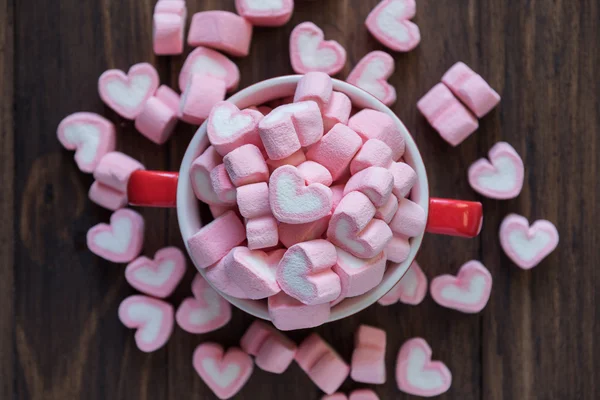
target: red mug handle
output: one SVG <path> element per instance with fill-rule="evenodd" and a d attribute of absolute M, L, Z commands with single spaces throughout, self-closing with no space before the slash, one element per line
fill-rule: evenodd
<path fill-rule="evenodd" d="M 430 198 L 429 213 L 426 230 L 430 233 L 472 238 L 478 235 L 481 229 L 483 219 L 482 204 L 478 202 L 435 198 Z M 140 170 L 135 172 L 131 175 L 128 185 L 128 199 L 130 204 L 135 206 L 158 207 L 176 207 L 176 197 L 178 178 L 178 173 L 174 172 L 150 171 Z"/>

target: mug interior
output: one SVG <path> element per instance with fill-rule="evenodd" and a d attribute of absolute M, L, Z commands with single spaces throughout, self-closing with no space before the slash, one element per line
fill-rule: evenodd
<path fill-rule="evenodd" d="M 419 204 L 428 216 L 429 190 L 425 167 L 417 147 L 412 137 L 404 125 L 390 109 L 374 97 L 361 89 L 340 80 L 333 79 L 333 89 L 348 95 L 355 108 L 369 108 L 383 112 L 391 116 L 397 123 L 405 139 L 406 149 L 403 159 L 416 171 L 418 179 L 411 192 L 411 200 Z M 200 202 L 196 198 L 191 187 L 189 176 L 191 164 L 209 145 L 205 122 L 196 132 L 187 149 L 181 165 L 177 193 L 177 212 L 179 225 L 184 242 L 189 253 L 187 242 L 203 225 L 199 212 Z M 421 245 L 424 233 L 418 236 L 411 239 L 411 249 L 407 260 L 401 263 L 388 262 L 385 274 L 379 285 L 363 295 L 346 299 L 332 308 L 329 323 L 356 313 L 371 305 L 392 289 L 407 271 Z M 245 88 L 228 99 L 241 109 L 256 105 L 257 106 L 267 102 L 294 94 L 300 75 L 294 75 L 269 79 Z M 270 320 L 266 300 L 248 300 L 235 298 L 219 292 L 224 297 L 232 304 L 248 313 L 260 318 Z M 197 268 L 203 276 L 205 270 Z"/>

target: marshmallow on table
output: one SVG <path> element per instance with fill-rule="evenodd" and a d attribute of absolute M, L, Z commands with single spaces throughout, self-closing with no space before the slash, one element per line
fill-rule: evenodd
<path fill-rule="evenodd" d="M 269 182 L 269 201 L 273 215 L 281 222 L 292 224 L 299 224 L 306 223 L 318 220 L 328 215 L 331 211 L 332 199 L 332 193 L 331 189 L 324 185 L 319 183 L 313 183 L 307 186 L 303 177 L 297 168 L 289 165 L 285 165 L 276 169 L 271 175 Z"/>
<path fill-rule="evenodd" d="M 337 124 L 340 123 L 345 125 L 348 121 L 352 107 L 351 100 L 343 93 L 334 91 L 331 96 L 329 102 L 322 108 L 322 112 L 324 127 L 324 131 L 327 132 Z"/>
<path fill-rule="evenodd" d="M 407 259 L 410 252 L 410 245 L 409 238 L 403 235 L 394 234 L 392 238 L 388 244 L 385 249 L 388 260 L 392 262 L 399 263 L 403 262 Z"/>
<path fill-rule="evenodd" d="M 427 218 L 422 207 L 408 199 L 402 197 L 399 201 L 398 210 L 389 225 L 392 231 L 396 234 L 412 237 L 418 236 L 424 232 L 427 221 Z"/>
<path fill-rule="evenodd" d="M 179 76 L 179 87 L 181 91 L 185 91 L 191 76 L 195 74 L 204 75 L 223 80 L 225 83 L 227 91 L 233 91 L 237 88 L 240 78 L 240 74 L 237 65 L 224 55 L 214 50 L 204 47 L 197 47 L 187 57 L 181 69 Z"/>
<path fill-rule="evenodd" d="M 347 82 L 360 88 L 369 93 L 386 105 L 391 106 L 396 100 L 396 89 L 386 81 L 393 74 L 395 67 L 394 59 L 387 53 L 380 51 L 373 51 L 364 56 L 354 68 L 351 72 L 346 80 Z"/>
<path fill-rule="evenodd" d="M 403 198 L 407 196 L 417 180 L 417 176 L 415 171 L 408 164 L 401 162 L 395 162 L 389 167 L 389 171 L 392 173 L 394 181 L 393 188 L 393 194 L 398 198 Z"/>
<path fill-rule="evenodd" d="M 269 193 L 268 184 L 265 182 L 261 182 L 257 183 L 237 187 L 237 204 L 241 215 L 245 218 L 249 219 L 271 215 L 271 211 L 269 203 Z"/>
<path fill-rule="evenodd" d="M 495 199 L 511 199 L 517 197 L 521 192 L 523 185 L 525 171 L 522 159 L 512 146 L 505 142 L 498 142 L 489 150 L 489 161 L 484 158 L 478 160 L 469 167 L 468 176 L 469 182 L 472 188 L 479 193 L 487 197 Z"/>
<path fill-rule="evenodd" d="M 203 11 L 193 15 L 190 26 L 188 36 L 188 44 L 193 47 L 200 46 L 206 46 L 214 49 L 221 50 L 233 56 L 241 57 L 248 56 L 252 37 L 252 25 L 243 18 L 233 13 L 225 11 Z"/>
<path fill-rule="evenodd" d="M 478 261 L 473 260 L 464 264 L 460 269 L 456 277 L 451 275 L 443 275 L 436 277 L 431 281 L 430 288 L 431 295 L 435 302 L 444 307 L 454 309 L 466 313 L 477 313 L 484 309 L 490 297 L 492 286 L 492 276 L 482 263 Z"/>
<path fill-rule="evenodd" d="M 440 83 L 435 86 L 418 101 L 417 107 L 435 130 L 439 133 L 442 138 L 454 147 L 460 144 L 474 132 L 478 129 L 479 123 L 475 116 L 460 102 L 444 84 Z"/>
<path fill-rule="evenodd" d="M 360 135 L 364 143 L 370 139 L 377 139 L 387 144 L 392 151 L 392 160 L 396 161 L 404 154 L 405 148 L 405 140 L 399 126 L 396 123 L 392 117 L 385 113 L 379 111 L 368 109 L 364 109 L 351 117 L 348 122 L 348 127 Z"/>
<path fill-rule="evenodd" d="M 143 107 L 142 111 L 135 119 L 135 126 L 138 131 L 153 142 L 160 145 L 166 142 L 171 136 L 178 121 L 177 112 L 162 101 L 156 97 L 150 97 Z"/>
<path fill-rule="evenodd" d="M 248 109 L 240 111 L 238 107 L 227 101 L 223 101 L 218 103 L 213 107 L 208 119 L 207 134 L 210 142 L 220 155 L 224 156 L 239 147 L 246 144 L 252 144 L 258 147 L 263 146 L 258 131 L 258 123 L 263 117 L 259 111 Z"/>
<path fill-rule="evenodd" d="M 269 179 L 269 171 L 267 165 L 259 148 L 251 144 L 246 144 L 228 153 L 223 159 L 226 169 L 233 184 L 237 187 L 254 183 L 265 182 Z"/>
<path fill-rule="evenodd" d="M 501 224 L 499 233 L 501 246 L 508 257 L 518 266 L 523 269 L 527 270 L 536 266 L 547 256 L 557 248 L 559 241 L 559 234 L 555 226 L 552 222 L 545 220 L 537 220 L 530 226 L 528 221 L 525 217 L 515 214 L 509 214 L 504 219 Z"/>
<path fill-rule="evenodd" d="M 294 97 L 294 102 L 309 101 L 315 101 L 319 106 L 322 109 L 328 104 L 331 98 L 333 91 L 332 81 L 329 75 L 322 72 L 308 72 L 298 82 Z"/>
<path fill-rule="evenodd" d="M 141 295 L 134 295 L 123 300 L 119 306 L 118 315 L 121 322 L 128 328 L 137 329 L 135 336 L 135 341 L 138 348 L 142 351 L 147 353 L 155 351 L 164 346 L 170 337 L 173 329 L 174 321 L 173 312 L 173 307 L 164 301 Z"/>
<path fill-rule="evenodd" d="M 341 284 L 341 292 L 344 298 L 362 295 L 377 286 L 382 280 L 386 265 L 386 255 L 383 251 L 376 256 L 370 259 L 364 259 L 355 257 L 342 249 L 336 248 L 337 256 L 337 260 L 332 270 L 339 276 Z"/>
<path fill-rule="evenodd" d="M 290 156 L 302 148 L 313 144 L 319 141 L 323 134 L 323 123 L 321 113 L 317 104 L 313 101 L 307 101 L 279 106 L 261 120 L 259 124 L 259 133 L 269 158 L 273 160 L 280 160 Z"/>
<path fill-rule="evenodd" d="M 216 263 L 223 257 L 228 254 L 230 250 L 242 243 L 246 238 L 244 226 L 237 215 L 233 211 L 229 211 L 203 227 L 189 239 L 187 243 L 190 253 L 192 259 L 198 268 L 205 268 Z"/>
<path fill-rule="evenodd" d="M 184 38 L 187 15 L 187 10 L 185 1 L 181 0 L 162 0 L 157 3 L 154 10 L 153 19 L 153 48 L 156 55 L 177 55 L 183 53 Z"/>
<path fill-rule="evenodd" d="M 91 252 L 105 259 L 116 263 L 125 262 L 129 262 L 136 258 L 140 253 L 143 245 L 144 237 L 144 220 L 142 216 L 133 210 L 127 209 L 120 209 L 112 214 L 110 218 L 110 224 L 101 223 L 91 228 L 87 233 L 87 245 Z"/>
<path fill-rule="evenodd" d="M 127 193 L 116 190 L 97 181 L 94 181 L 89 190 L 88 195 L 91 201 L 107 209 L 114 211 L 123 208 L 128 204 Z"/>
<path fill-rule="evenodd" d="M 298 150 L 289 156 L 285 158 L 278 160 L 267 159 L 266 162 L 269 167 L 271 172 L 279 167 L 284 165 L 288 165 L 297 166 L 306 161 L 306 156 L 302 150 Z"/>
<path fill-rule="evenodd" d="M 220 164 L 211 170 L 210 175 L 211 183 L 214 193 L 218 196 L 219 200 L 226 204 L 231 205 L 236 205 L 236 188 L 231 181 L 224 164 Z"/>
<path fill-rule="evenodd" d="M 306 161 L 296 167 L 301 174 L 304 178 L 307 185 L 314 183 L 320 183 L 326 186 L 330 186 L 332 183 L 332 177 L 328 169 L 320 164 L 313 161 Z"/>
<path fill-rule="evenodd" d="M 348 400 L 348 398 L 345 394 L 341 393 L 333 393 L 335 394 L 327 395 L 321 397 L 321 400 Z"/>
<path fill-rule="evenodd" d="M 311 22 L 303 22 L 295 27 L 290 36 L 290 57 L 293 70 L 297 73 L 304 74 L 312 71 L 319 72 L 323 72 L 329 75 L 334 75 L 343 69 L 346 61 L 346 51 L 337 41 L 325 41 L 323 31 L 317 26 Z"/>
<path fill-rule="evenodd" d="M 423 397 L 433 397 L 444 393 L 450 388 L 452 381 L 452 376 L 445 364 L 440 361 L 431 361 L 431 357 L 432 353 L 431 349 L 425 340 L 421 338 L 414 338 L 405 342 L 399 351 L 396 363 L 396 380 L 399 390 L 405 393 Z"/>
<path fill-rule="evenodd" d="M 115 69 L 104 72 L 100 77 L 98 83 L 98 88 L 100 96 L 103 102 L 124 118 L 132 120 L 141 113 L 145 104 L 149 98 L 153 96 L 159 85 L 159 77 L 155 68 L 151 65 L 147 63 L 141 63 L 135 65 L 130 68 L 127 74 L 120 70 Z"/>
<path fill-rule="evenodd" d="M 263 322 L 255 320 L 245 333 L 240 342 L 240 347 L 249 354 L 255 356 L 255 362 L 258 367 L 266 371 L 278 374 L 283 373 L 288 367 L 294 359 L 296 353 L 297 345 L 280 332 Z"/>
<path fill-rule="evenodd" d="M 277 282 L 284 292 L 307 305 L 316 305 L 330 302 L 334 300 L 340 295 L 341 290 L 340 277 L 332 269 L 337 260 L 336 247 L 326 240 L 319 239 L 297 244 L 288 249 L 281 260 L 277 269 Z"/>
<path fill-rule="evenodd" d="M 279 223 L 279 240 L 288 248 L 298 243 L 309 241 L 321 238 L 327 230 L 329 224 L 330 216 L 326 216 L 318 220 L 302 224 L 293 224 Z"/>
<path fill-rule="evenodd" d="M 196 274 L 191 286 L 192 288 L 193 297 L 185 298 L 177 310 L 175 317 L 178 325 L 186 332 L 194 334 L 200 334 L 214 331 L 226 325 L 231 319 L 231 304 L 224 298 L 220 295 L 205 281 L 200 274 Z"/>
<path fill-rule="evenodd" d="M 120 192 L 127 192 L 127 187 L 129 179 L 132 173 L 136 171 L 145 169 L 143 165 L 136 160 L 120 152 L 110 152 L 103 156 L 96 168 L 94 172 L 94 178 L 102 184 Z"/>
<path fill-rule="evenodd" d="M 381 305 L 388 306 L 396 303 L 399 301 L 402 303 L 412 305 L 417 305 L 421 303 L 425 297 L 427 292 L 428 286 L 427 278 L 418 264 L 415 260 L 405 274 L 395 286 L 377 302 Z"/>
<path fill-rule="evenodd" d="M 385 355 L 386 345 L 386 332 L 380 329 L 365 325 L 361 325 L 356 332 L 355 341 L 355 348 L 352 356 L 351 369 L 351 376 L 354 381 L 358 382 L 374 384 L 383 384 L 386 380 Z"/>
<path fill-rule="evenodd" d="M 212 186 L 211 171 L 223 162 L 221 157 L 212 146 L 209 146 L 202 154 L 193 161 L 190 170 L 190 178 L 193 191 L 198 199 L 212 206 L 222 206 L 226 204 L 219 199 Z"/>
<path fill-rule="evenodd" d="M 481 118 L 491 111 L 500 101 L 500 96 L 483 78 L 462 62 L 458 62 L 447 71 L 442 77 L 442 81 L 477 117 Z"/>
<path fill-rule="evenodd" d="M 336 124 L 321 140 L 310 148 L 306 155 L 309 160 L 314 161 L 326 167 L 331 174 L 334 181 L 337 180 L 344 174 L 353 158 L 362 145 L 362 140 L 358 134 L 350 128 L 341 124 Z"/>
<path fill-rule="evenodd" d="M 171 295 L 185 274 L 186 268 L 186 261 L 185 256 L 181 250 L 176 247 L 167 247 L 156 252 L 153 260 L 146 257 L 140 257 L 128 264 L 125 270 L 125 278 L 130 285 L 141 292 L 148 295 L 159 298 L 165 298 Z"/>
<path fill-rule="evenodd" d="M 329 319 L 330 313 L 330 304 L 326 303 L 309 306 L 289 296 L 283 291 L 275 295 L 268 298 L 268 307 L 269 317 L 277 329 L 285 331 L 309 328 L 315 327 L 323 324 Z"/>
<path fill-rule="evenodd" d="M 248 247 L 252 250 L 263 249 L 274 247 L 279 243 L 278 222 L 272 215 L 263 216 L 249 219 L 246 222 L 246 234 L 248 243 Z"/>
<path fill-rule="evenodd" d="M 297 351 L 295 359 L 298 364 L 321 390 L 328 394 L 334 393 L 342 384 L 348 375 L 350 368 L 338 354 L 317 334 L 313 333 L 300 344 Z"/>
<path fill-rule="evenodd" d="M 242 389 L 252 374 L 254 365 L 250 356 L 238 348 L 231 348 L 224 352 L 223 347 L 215 343 L 205 342 L 197 347 L 193 355 L 193 364 L 194 368 L 200 377 L 219 399 L 228 399 L 234 396 Z"/>
<path fill-rule="evenodd" d="M 116 140 L 115 127 L 110 121 L 97 114 L 84 112 L 79 112 L 70 115 L 62 120 L 57 129 L 57 136 L 61 144 L 67 149 L 76 151 L 74 158 L 79 168 L 83 172 L 92 173 L 104 155 L 115 150 Z"/>
<path fill-rule="evenodd" d="M 371 11 L 366 20 L 365 24 L 370 33 L 381 43 L 392 50 L 400 52 L 407 52 L 413 50 L 420 42 L 421 38 L 420 31 L 417 25 L 410 21 L 416 14 L 416 7 L 415 0 L 384 0 Z"/>
<path fill-rule="evenodd" d="M 389 146 L 383 142 L 377 139 L 369 139 L 362 146 L 350 164 L 350 171 L 352 175 L 367 168 L 376 166 L 377 167 L 389 168 L 392 164 L 392 152 Z"/>
<path fill-rule="evenodd" d="M 331 218 L 327 233 L 327 237 L 332 243 L 355 256 L 361 258 L 370 258 L 374 257 L 383 251 L 392 238 L 392 232 L 385 222 L 374 218 L 376 210 L 370 199 L 360 192 L 349 192 L 341 201 L 335 210 Z"/>
<path fill-rule="evenodd" d="M 224 80 L 207 75 L 198 74 L 194 74 L 189 78 L 187 86 L 181 97 L 180 109 L 179 110 L 180 118 L 187 123 L 199 125 L 203 123 L 209 116 L 212 109 L 216 104 L 224 99 L 226 94 L 226 85 Z"/>
<path fill-rule="evenodd" d="M 205 277 L 212 285 L 216 289 L 223 293 L 236 298 L 244 299 L 248 298 L 242 289 L 237 286 L 234 282 L 230 280 L 225 267 L 225 260 L 227 256 L 224 256 L 221 260 L 205 269 Z"/>
<path fill-rule="evenodd" d="M 396 196 L 390 195 L 386 203 L 376 209 L 375 218 L 380 219 L 384 221 L 389 224 L 397 211 L 398 207 L 398 200 Z"/>
<path fill-rule="evenodd" d="M 235 4 L 237 12 L 254 26 L 264 26 L 273 27 L 285 25 L 291 18 L 294 8 L 294 0 L 281 0 L 277 1 L 267 0 L 236 0 Z"/>
<path fill-rule="evenodd" d="M 349 397 L 348 400 L 379 400 L 379 398 L 376 393 L 372 390 L 368 389 L 360 389 L 352 392 Z"/>
<path fill-rule="evenodd" d="M 154 96 L 169 107 L 176 115 L 179 111 L 180 100 L 180 96 L 174 90 L 169 87 L 165 85 L 161 85 L 157 90 Z"/>
<path fill-rule="evenodd" d="M 381 167 L 370 167 L 358 172 L 351 177 L 346 184 L 344 191 L 344 195 L 345 195 L 353 191 L 358 191 L 366 195 L 376 207 L 381 207 L 386 204 L 391 195 L 394 184 L 394 178 L 392 174 L 388 169 Z"/>

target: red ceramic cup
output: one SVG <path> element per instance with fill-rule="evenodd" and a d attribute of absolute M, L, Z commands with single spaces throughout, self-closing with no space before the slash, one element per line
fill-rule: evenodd
<path fill-rule="evenodd" d="M 360 89 L 345 82 L 333 79 L 333 89 L 348 95 L 356 108 L 371 108 L 388 114 L 395 120 L 404 135 L 406 143 L 406 151 L 403 158 L 417 172 L 418 180 L 411 192 L 411 199 L 422 206 L 428 216 L 427 232 L 432 233 L 468 237 L 474 237 L 479 233 L 483 220 L 481 203 L 446 199 L 430 198 L 426 171 L 419 151 L 412 137 L 403 124 L 391 110 L 371 95 Z M 184 243 L 203 226 L 199 210 L 200 204 L 193 192 L 189 176 L 191 164 L 208 146 L 205 123 L 198 130 L 189 145 L 181 165 L 179 172 L 140 171 L 134 172 L 129 181 L 128 196 L 130 204 L 136 206 L 165 207 L 176 207 L 179 224 Z M 329 322 L 340 319 L 358 312 L 372 304 L 392 289 L 405 273 L 413 261 L 421 245 L 424 234 L 411 239 L 411 249 L 408 259 L 401 263 L 389 263 L 382 282 L 374 289 L 363 295 L 347 299 L 332 308 Z M 272 100 L 293 95 L 297 84 L 301 76 L 296 75 L 270 79 L 253 85 L 240 91 L 228 100 L 241 109 L 265 103 Z M 269 316 L 265 301 L 247 300 L 238 299 L 221 293 L 232 304 L 253 315 L 268 320 Z"/>

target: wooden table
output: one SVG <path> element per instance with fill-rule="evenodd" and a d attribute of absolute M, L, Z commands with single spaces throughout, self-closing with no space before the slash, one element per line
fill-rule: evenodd
<path fill-rule="evenodd" d="M 443 399 L 600 399 L 600 384 L 595 383 L 600 369 L 600 313 L 595 292 L 600 290 L 600 234 L 600 132 L 600 3 L 596 0 L 420 0 L 416 21 L 422 30 L 422 44 L 409 54 L 395 54 L 396 72 L 390 80 L 399 92 L 394 110 L 411 131 L 423 153 L 434 195 L 483 201 L 486 219 L 481 236 L 475 241 L 428 235 L 417 259 L 430 279 L 442 273 L 455 273 L 461 264 L 471 259 L 481 259 L 495 277 L 491 300 L 482 314 L 468 315 L 442 309 L 428 296 L 421 306 L 374 306 L 350 318 L 315 329 L 349 361 L 355 328 L 362 323 L 384 327 L 388 333 L 388 383 L 374 388 L 382 399 L 408 399 L 397 390 L 393 375 L 396 353 L 406 339 L 421 335 L 431 344 L 435 358 L 444 360 L 453 373 L 453 386 Z M 56 139 L 55 128 L 63 117 L 78 110 L 103 113 L 118 126 L 118 148 L 142 161 L 150 169 L 176 170 L 195 128 L 182 123 L 169 143 L 159 148 L 138 134 L 130 121 L 124 121 L 100 102 L 96 86 L 98 76 L 108 68 L 124 69 L 143 60 L 157 65 L 162 81 L 174 87 L 184 57 L 155 57 L 151 44 L 152 0 L 0 0 L 0 215 L 0 399 L 210 399 L 215 398 L 191 367 L 191 352 L 200 343 L 213 340 L 233 347 L 253 318 L 236 309 L 228 327 L 206 335 L 194 336 L 177 329 L 166 347 L 149 356 L 135 349 L 133 334 L 116 320 L 120 300 L 135 292 L 124 281 L 123 266 L 103 261 L 86 250 L 85 235 L 90 226 L 109 219 L 110 213 L 89 202 L 86 194 L 93 178 L 78 171 L 70 153 L 62 149 Z M 236 60 L 241 70 L 241 88 L 264 79 L 292 72 L 287 55 L 290 30 L 301 21 L 311 20 L 324 29 L 327 38 L 338 40 L 349 52 L 342 79 L 366 52 L 384 48 L 367 33 L 362 22 L 377 0 L 298 1 L 292 21 L 282 28 L 255 30 L 250 57 Z M 479 131 L 455 149 L 444 143 L 416 110 L 416 101 L 458 60 L 466 61 L 504 97 L 500 106 L 481 120 Z M 511 263 L 500 249 L 497 232 L 501 219 L 512 211 L 533 219 L 545 218 L 555 222 L 561 235 L 561 247 L 534 270 L 524 272 Z M 470 189 L 466 177 L 467 167 L 499 140 L 510 142 L 522 156 L 526 166 L 525 188 L 517 200 L 501 201 L 483 199 Z M 321 393 L 295 363 L 280 377 L 256 370 L 237 399 L 320 399 Z M 167 245 L 182 245 L 174 210 L 143 209 L 147 224 L 145 255 Z M 216 9 L 234 10 L 233 0 L 189 0 L 189 12 Z M 192 268 L 171 300 L 176 305 L 188 294 Z M 341 389 L 346 392 L 364 386 L 348 380 Z M 309 333 L 301 330 L 290 335 L 298 342 Z"/>

